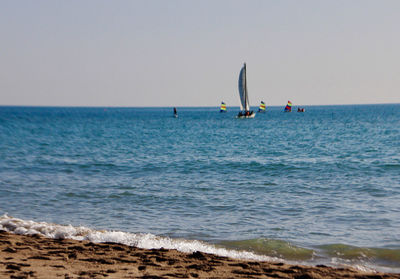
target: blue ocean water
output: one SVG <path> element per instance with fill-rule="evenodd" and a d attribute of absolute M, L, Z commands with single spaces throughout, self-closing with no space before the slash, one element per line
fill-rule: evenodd
<path fill-rule="evenodd" d="M 55 107 L 0 107 L 0 213 L 27 220 L 133 233 L 145 233 L 173 239 L 198 240 L 215 246 L 308 263 L 336 262 L 394 271 L 400 271 L 400 104 L 390 105 L 308 106 L 305 113 L 283 113 L 283 107 L 269 107 L 264 114 L 258 113 L 254 119 L 235 119 L 238 108 L 228 107 L 228 113 L 219 113 L 219 108 L 178 108 L 179 118 L 172 118 L 172 108 L 89 108 Z"/>

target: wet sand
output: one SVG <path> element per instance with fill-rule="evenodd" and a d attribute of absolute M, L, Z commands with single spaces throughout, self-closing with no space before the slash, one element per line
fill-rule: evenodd
<path fill-rule="evenodd" d="M 314 278 L 400 278 L 400 274 L 382 273 L 366 273 L 346 268 L 335 268 L 324 266 L 305 266 L 276 263 L 249 261 L 232 259 L 198 252 L 187 254 L 174 250 L 158 249 L 147 250 L 113 243 L 104 243 L 96 244 L 85 241 L 51 239 L 36 235 L 32 236 L 15 235 L 0 230 L 0 278 L 136 278 L 297 278 L 301 279 Z"/>

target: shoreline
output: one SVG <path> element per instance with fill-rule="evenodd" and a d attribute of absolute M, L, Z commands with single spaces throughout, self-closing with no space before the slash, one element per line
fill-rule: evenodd
<path fill-rule="evenodd" d="M 400 273 L 364 272 L 350 268 L 338 268 L 321 265 L 313 266 L 295 265 L 277 262 L 269 262 L 233 259 L 200 252 L 188 254 L 176 250 L 160 249 L 143 249 L 110 242 L 102 243 L 64 239 L 53 239 L 38 235 L 31 236 L 14 234 L 4 231 L 0 231 L 0 278 L 135 278 L 305 278 L 400 278 Z"/>

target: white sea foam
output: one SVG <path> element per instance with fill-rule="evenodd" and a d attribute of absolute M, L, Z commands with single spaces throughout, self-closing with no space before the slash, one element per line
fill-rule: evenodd
<path fill-rule="evenodd" d="M 365 266 L 367 265 L 360 264 L 356 264 L 354 263 L 350 260 L 343 259 L 341 258 L 332 257 L 331 260 L 331 265 L 336 266 L 344 267 L 348 268 L 352 268 L 363 272 L 375 272 L 378 270 Z"/>
<path fill-rule="evenodd" d="M 255 254 L 251 252 L 232 250 L 217 247 L 213 245 L 196 240 L 175 239 L 167 237 L 158 236 L 148 233 L 130 233 L 118 231 L 96 230 L 81 226 L 77 227 L 70 225 L 62 225 L 43 222 L 28 221 L 11 217 L 6 214 L 0 217 L 0 230 L 4 230 L 12 233 L 24 235 L 30 235 L 39 234 L 49 238 L 62 239 L 87 240 L 95 243 L 106 242 L 112 242 L 119 243 L 140 248 L 151 249 L 163 248 L 168 249 L 175 249 L 182 252 L 189 253 L 198 251 L 232 258 L 252 260 L 263 261 L 283 261 L 277 258 Z"/>
<path fill-rule="evenodd" d="M 149 249 L 157 249 L 161 248 L 170 249 L 174 249 L 186 253 L 192 253 L 198 251 L 225 257 L 248 260 L 280 262 L 285 262 L 295 264 L 297 262 L 285 261 L 279 258 L 260 255 L 247 251 L 243 251 L 220 248 L 211 244 L 196 240 L 176 239 L 154 235 L 149 233 L 131 233 L 118 231 L 96 230 L 82 226 L 77 227 L 70 225 L 64 225 L 18 219 L 4 214 L 0 219 L 0 230 L 4 230 L 13 233 L 23 235 L 31 235 L 38 234 L 49 238 L 60 239 L 86 240 L 94 243 L 109 242 L 119 243 L 140 248 Z M 331 266 L 351 267 L 363 271 L 374 272 L 376 269 L 341 259 L 333 257 L 330 263 Z M 381 271 L 392 272 L 397 271 L 390 269 Z"/>

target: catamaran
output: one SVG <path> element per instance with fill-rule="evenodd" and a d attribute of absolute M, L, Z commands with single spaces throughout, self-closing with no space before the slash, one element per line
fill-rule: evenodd
<path fill-rule="evenodd" d="M 291 100 L 290 102 L 289 100 L 284 110 L 284 112 L 291 112 L 292 106 Z"/>
<path fill-rule="evenodd" d="M 227 105 L 223 102 L 221 102 L 220 111 L 221 112 L 226 112 L 227 111 L 226 106 Z"/>
<path fill-rule="evenodd" d="M 261 104 L 260 104 L 258 112 L 263 113 L 266 111 L 266 106 L 264 102 L 265 101 L 261 101 Z"/>
<path fill-rule="evenodd" d="M 244 63 L 244 65 L 241 70 L 239 76 L 238 86 L 240 99 L 240 110 L 238 114 L 237 118 L 254 118 L 256 114 L 252 111 L 250 111 L 250 106 L 248 98 L 247 82 L 246 73 L 246 63 Z"/>

